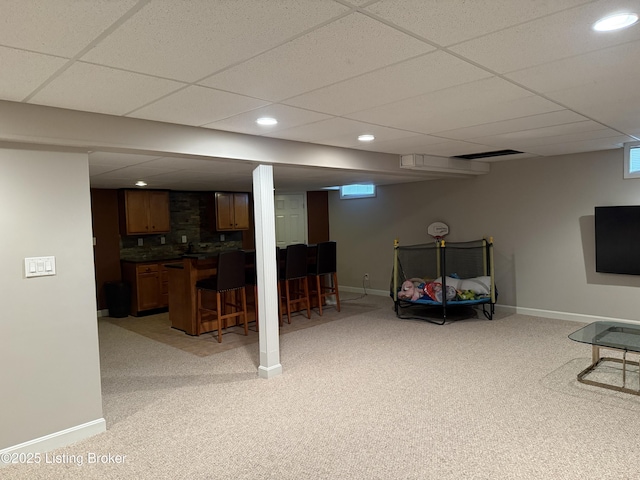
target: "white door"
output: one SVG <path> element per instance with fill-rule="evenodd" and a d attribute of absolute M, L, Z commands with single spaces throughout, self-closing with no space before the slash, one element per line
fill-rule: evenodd
<path fill-rule="evenodd" d="M 278 247 L 285 248 L 287 245 L 307 242 L 307 228 L 305 194 L 279 194 L 275 196 L 275 211 L 276 219 L 275 223 L 276 231 L 276 243 Z"/>

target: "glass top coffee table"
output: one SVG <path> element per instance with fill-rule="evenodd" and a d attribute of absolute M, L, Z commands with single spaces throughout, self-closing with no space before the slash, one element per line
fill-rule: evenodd
<path fill-rule="evenodd" d="M 640 324 L 617 322 L 599 321 L 590 324 L 570 334 L 569 338 L 575 341 L 592 345 L 592 364 L 577 375 L 578 382 L 633 394 L 640 395 L 640 373 L 639 378 L 638 390 L 626 386 L 628 364 L 640 367 L 639 361 L 627 361 L 627 352 L 640 354 Z M 622 364 L 622 386 L 614 385 L 584 378 L 590 373 L 594 371 L 596 367 L 606 361 Z M 600 357 L 600 349 L 608 349 L 622 352 L 622 358 Z"/>

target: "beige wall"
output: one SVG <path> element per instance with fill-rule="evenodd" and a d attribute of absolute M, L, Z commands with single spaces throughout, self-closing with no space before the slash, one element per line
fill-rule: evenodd
<path fill-rule="evenodd" d="M 623 180 L 622 149 L 599 152 L 493 163 L 491 174 L 472 179 L 436 181 L 379 187 L 376 199 L 341 200 L 334 191 L 330 197 L 330 229 L 339 246 L 339 278 L 341 285 L 362 287 L 362 274 L 370 273 L 371 289 L 388 290 L 392 263 L 394 237 L 406 245 L 432 241 L 426 231 L 428 225 L 437 220 L 450 225 L 449 241 L 462 241 L 494 236 L 499 304 L 517 307 L 523 311 L 552 317 L 588 320 L 587 316 L 640 320 L 640 277 L 596 273 L 594 246 L 594 207 L 601 205 L 640 205 L 640 179 Z"/>
<path fill-rule="evenodd" d="M 0 256 L 2 267 L 0 278 L 0 337 L 2 344 L 0 351 L 0 383 L 2 390 L 0 401 L 0 450 L 102 419 L 102 411 L 91 229 L 88 165 L 87 154 L 0 149 L 0 222 L 2 233 Z M 24 279 L 24 257 L 50 255 L 56 258 L 57 276 Z"/>

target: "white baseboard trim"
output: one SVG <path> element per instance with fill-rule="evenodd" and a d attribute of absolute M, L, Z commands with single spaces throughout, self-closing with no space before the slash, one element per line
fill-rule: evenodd
<path fill-rule="evenodd" d="M 583 323 L 591 323 L 597 321 L 613 321 L 640 324 L 638 320 L 616 318 L 575 313 L 554 311 L 532 308 L 518 307 L 511 305 L 496 304 L 496 310 L 510 314 L 519 314 L 535 316 L 544 318 L 573 321 Z M 339 286 L 340 291 L 354 293 L 365 294 L 363 288 L 344 286 Z M 367 289 L 366 293 L 371 295 L 382 296 L 389 296 L 389 292 L 385 290 L 379 290 Z"/>
<path fill-rule="evenodd" d="M 633 323 L 638 324 L 640 322 L 636 320 L 599 316 L 575 313 L 554 311 L 532 308 L 518 307 L 503 305 L 498 305 L 495 307 L 515 313 L 553 319 L 573 321 L 583 323 L 590 323 L 598 321 L 609 321 Z"/>
<path fill-rule="evenodd" d="M 100 317 L 104 317 L 109 316 L 109 310 L 107 309 L 97 310 L 97 316 Z"/>
<path fill-rule="evenodd" d="M 63 447 L 106 431 L 106 423 L 104 417 L 96 420 L 73 427 L 41 437 L 10 447 L 0 450 L 0 468 L 10 464 L 4 461 L 5 454 L 44 453 L 58 448 Z"/>
<path fill-rule="evenodd" d="M 339 291 L 344 292 L 364 294 L 365 290 L 361 287 L 352 287 L 339 285 Z M 389 291 L 383 290 L 377 290 L 366 288 L 366 294 L 374 295 L 379 296 L 389 296 Z"/>

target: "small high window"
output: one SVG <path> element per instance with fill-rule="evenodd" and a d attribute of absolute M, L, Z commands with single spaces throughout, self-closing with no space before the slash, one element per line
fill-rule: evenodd
<path fill-rule="evenodd" d="M 640 142 L 629 142 L 624 144 L 624 178 L 640 178 Z"/>
<path fill-rule="evenodd" d="M 370 185 L 355 184 L 351 185 L 340 186 L 340 195 L 341 199 L 367 198 L 376 196 L 376 190 L 375 185 Z"/>

